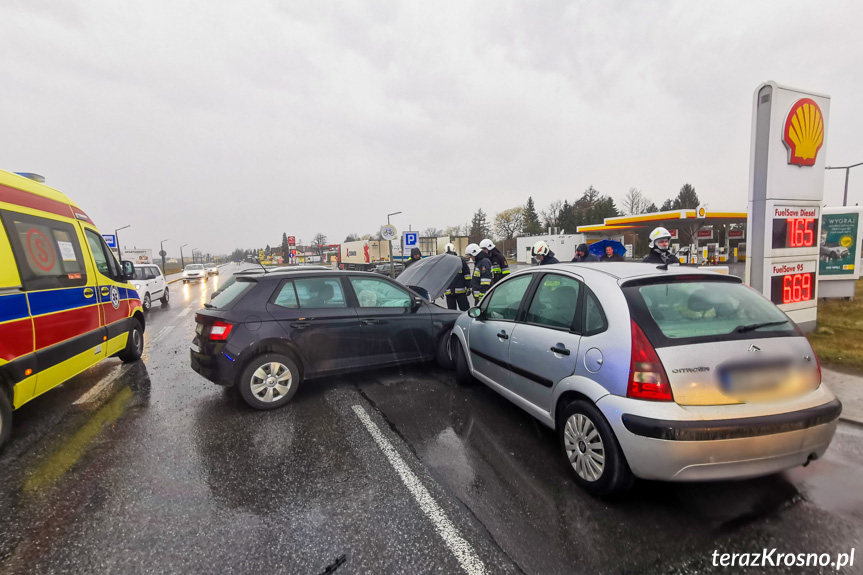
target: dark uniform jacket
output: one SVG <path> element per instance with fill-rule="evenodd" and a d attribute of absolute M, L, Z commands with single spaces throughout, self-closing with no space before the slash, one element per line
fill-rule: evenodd
<path fill-rule="evenodd" d="M 544 256 L 539 265 L 548 265 L 557 264 L 561 262 L 556 258 L 553 251 L 549 250 L 548 255 Z"/>
<path fill-rule="evenodd" d="M 462 258 L 462 268 L 455 276 L 445 291 L 445 295 L 467 294 L 468 290 L 471 284 L 472 275 L 468 263 Z M 451 254 L 455 257 L 461 257 L 455 254 Z"/>
<path fill-rule="evenodd" d="M 471 285 L 473 295 L 478 302 L 491 286 L 492 280 L 492 272 L 491 274 L 492 263 L 482 251 L 475 262 Z"/>
<path fill-rule="evenodd" d="M 679 264 L 679 260 L 671 254 L 669 250 L 663 251 L 652 248 L 648 255 L 644 257 L 642 261 L 645 263 L 664 264 L 666 263 L 671 264 Z"/>
<path fill-rule="evenodd" d="M 597 256 L 589 252 L 587 244 L 581 244 L 577 246 L 575 257 L 570 261 L 573 262 L 579 263 L 590 262 L 596 262 L 600 261 Z M 580 256 L 578 252 L 582 252 L 586 255 Z"/>
<path fill-rule="evenodd" d="M 488 256 L 492 264 L 491 273 L 492 271 L 492 286 L 508 275 L 510 272 L 506 259 L 501 252 L 497 248 L 493 248 Z"/>
<path fill-rule="evenodd" d="M 411 253 L 411 257 L 405 262 L 404 267 L 406 269 L 415 262 L 420 260 L 422 256 L 421 250 L 418 248 L 412 248 Z M 420 257 L 414 258 L 415 255 Z"/>

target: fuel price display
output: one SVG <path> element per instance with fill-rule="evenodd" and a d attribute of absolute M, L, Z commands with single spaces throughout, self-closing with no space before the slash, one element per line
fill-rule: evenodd
<path fill-rule="evenodd" d="M 779 305 L 797 304 L 814 300 L 816 296 L 816 262 L 806 261 L 808 262 L 796 262 L 781 264 L 773 264 L 770 282 L 770 298 L 773 303 Z"/>

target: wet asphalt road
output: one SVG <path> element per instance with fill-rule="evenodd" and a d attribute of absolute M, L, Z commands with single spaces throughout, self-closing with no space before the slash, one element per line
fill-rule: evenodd
<path fill-rule="evenodd" d="M 612 573 L 733 573 L 742 571 L 711 565 L 713 551 L 743 553 L 775 548 L 781 553 L 849 553 L 863 537 L 863 428 L 842 422 L 827 457 L 808 466 L 757 480 L 695 484 L 640 483 L 618 501 L 601 501 L 582 493 L 571 481 L 553 433 L 482 385 L 458 388 L 451 373 L 426 364 L 308 382 L 285 409 L 259 413 L 246 408 L 233 393 L 214 386 L 190 370 L 188 352 L 194 329 L 194 315 L 218 280 L 212 277 L 206 284 L 172 285 L 172 304 L 149 312 L 144 361 L 129 366 L 110 359 L 22 408 L 15 415 L 12 440 L 0 457 L 0 573 Z M 774 567 L 769 573 L 828 573 L 833 569 Z M 863 572 L 863 556 L 858 556 L 846 573 Z"/>

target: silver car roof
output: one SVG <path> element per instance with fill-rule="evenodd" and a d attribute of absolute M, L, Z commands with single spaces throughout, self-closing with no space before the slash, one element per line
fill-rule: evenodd
<path fill-rule="evenodd" d="M 578 273 L 600 273 L 621 281 L 651 277 L 665 277 L 679 275 L 690 275 L 695 274 L 716 276 L 722 278 L 727 278 L 731 281 L 739 280 L 739 278 L 693 266 L 684 266 L 673 264 L 669 265 L 667 270 L 659 269 L 658 264 L 638 262 L 595 262 L 591 263 L 563 263 L 544 266 L 534 266 L 526 270 L 520 269 L 515 273 L 520 273 L 524 271 L 566 271 Z"/>

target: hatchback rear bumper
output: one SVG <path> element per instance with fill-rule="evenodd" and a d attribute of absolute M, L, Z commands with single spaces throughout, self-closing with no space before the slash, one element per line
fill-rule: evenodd
<path fill-rule="evenodd" d="M 658 407 L 657 403 L 633 400 L 616 396 L 606 396 L 597 403 L 612 426 L 633 473 L 639 478 L 672 481 L 693 481 L 744 478 L 766 475 L 801 465 L 824 454 L 835 432 L 842 404 L 823 388 L 817 394 L 822 402 L 803 406 L 782 413 L 739 417 L 705 419 L 706 411 L 689 409 L 673 404 L 663 404 L 661 418 L 650 417 L 644 412 Z M 730 406 L 732 411 L 746 412 L 748 406 Z M 677 411 L 680 417 L 668 417 Z"/>

